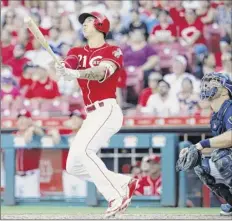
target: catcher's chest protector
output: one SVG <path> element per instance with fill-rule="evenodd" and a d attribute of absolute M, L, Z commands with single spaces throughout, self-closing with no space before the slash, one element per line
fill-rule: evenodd
<path fill-rule="evenodd" d="M 213 136 L 217 136 L 225 132 L 226 130 L 225 125 L 223 121 L 223 119 L 224 115 L 229 107 L 232 106 L 232 100 L 228 100 L 226 101 L 225 101 L 218 112 L 213 114 L 210 123 L 211 129 Z"/>

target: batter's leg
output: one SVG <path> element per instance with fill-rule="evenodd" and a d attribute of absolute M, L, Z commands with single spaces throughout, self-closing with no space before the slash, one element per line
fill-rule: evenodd
<path fill-rule="evenodd" d="M 87 172 L 99 190 L 108 201 L 118 198 L 122 198 L 126 195 L 126 191 L 121 187 L 119 180 L 125 180 L 124 183 L 128 183 L 131 178 L 128 176 L 122 175 L 118 176 L 118 179 L 115 179 L 115 174 L 107 169 L 107 168 L 101 159 L 97 156 L 96 152 L 101 148 L 102 144 L 118 131 L 121 126 L 121 124 L 118 113 L 118 109 L 111 105 L 97 110 L 92 114 L 88 115 L 81 128 L 77 134 L 70 148 L 69 154 L 67 162 L 67 172 L 72 173 L 75 169 L 69 164 L 70 160 L 70 156 L 74 157 L 76 161 L 80 162 L 85 168 Z"/>
<path fill-rule="evenodd" d="M 86 169 L 82 163 L 79 162 L 81 161 L 75 160 L 75 157 L 74 157 L 70 154 L 68 158 L 66 167 L 70 174 L 77 177 L 82 180 L 86 181 L 93 182 L 92 178 L 91 178 Z M 122 188 L 126 188 L 125 187 L 129 182 L 131 178 L 131 177 L 123 175 L 123 174 L 112 172 L 114 171 L 109 171 L 109 172 L 114 180 L 116 181 L 114 182 L 118 182 L 120 183 Z"/>

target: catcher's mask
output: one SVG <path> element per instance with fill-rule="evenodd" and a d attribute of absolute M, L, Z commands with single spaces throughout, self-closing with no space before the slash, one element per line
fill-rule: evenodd
<path fill-rule="evenodd" d="M 205 100 L 214 99 L 216 94 L 219 93 L 220 89 L 221 88 L 223 87 L 227 89 L 230 95 L 231 98 L 232 94 L 232 82 L 227 75 L 225 75 L 221 73 L 217 73 L 213 72 L 213 73 L 206 74 L 202 79 L 201 84 L 201 89 L 200 96 L 202 100 Z"/>

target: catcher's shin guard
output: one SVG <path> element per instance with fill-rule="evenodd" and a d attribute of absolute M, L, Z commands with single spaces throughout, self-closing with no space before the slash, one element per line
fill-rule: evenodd
<path fill-rule="evenodd" d="M 212 192 L 213 192 L 217 195 L 222 198 L 228 203 L 231 205 L 232 205 L 232 192 L 229 187 L 224 184 L 220 183 L 216 184 L 215 178 L 209 174 L 209 171 L 210 169 L 207 162 L 207 159 L 203 159 L 202 161 L 202 165 L 200 166 L 195 167 L 194 170 L 196 174 L 204 184 L 208 186 Z"/>

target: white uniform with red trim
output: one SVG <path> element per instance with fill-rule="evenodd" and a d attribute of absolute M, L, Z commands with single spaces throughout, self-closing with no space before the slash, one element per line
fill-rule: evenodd
<path fill-rule="evenodd" d="M 81 48 L 72 48 L 69 52 L 65 63 L 67 68 L 82 70 L 88 68 L 98 65 L 101 61 L 109 61 L 114 62 L 117 66 L 117 70 L 112 74 L 106 73 L 105 77 L 101 82 L 82 79 L 78 79 L 78 82 L 81 88 L 83 94 L 83 98 L 86 106 L 87 116 L 72 143 L 67 160 L 66 168 L 67 172 L 84 180 L 93 181 L 98 189 L 103 195 L 107 201 L 126 196 L 125 188 L 130 181 L 131 177 L 115 173 L 107 169 L 104 163 L 96 154 L 101 147 L 110 139 L 110 137 L 119 131 L 122 125 L 123 119 L 122 111 L 116 101 L 116 88 L 123 60 L 120 48 L 105 43 L 104 45 L 98 48 L 91 48 L 88 46 Z"/>

